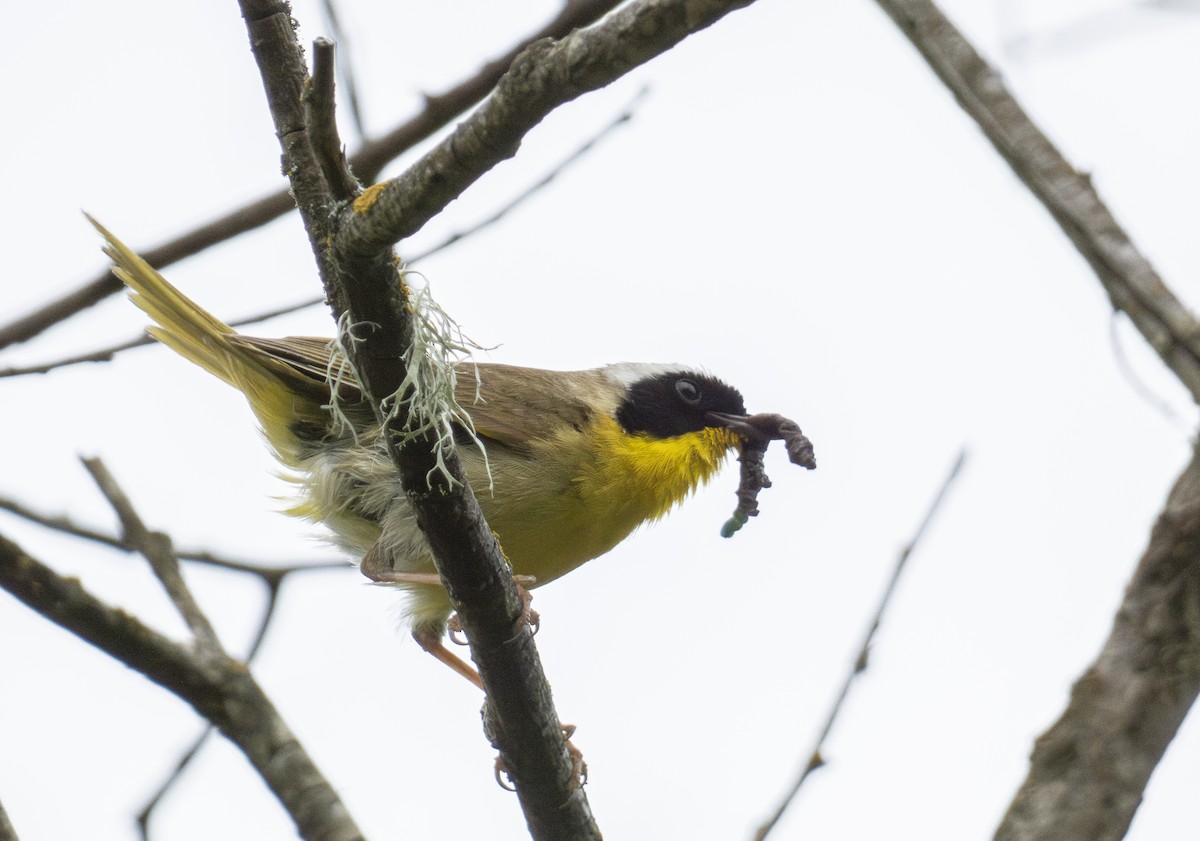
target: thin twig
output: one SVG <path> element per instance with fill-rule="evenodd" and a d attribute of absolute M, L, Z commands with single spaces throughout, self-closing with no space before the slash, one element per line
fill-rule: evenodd
<path fill-rule="evenodd" d="M 336 123 L 334 90 L 336 71 L 335 49 L 333 42 L 319 37 L 313 44 L 313 70 L 304 91 L 305 120 L 311 144 L 328 186 L 334 197 L 340 200 L 348 200 L 361 193 L 361 187 L 349 169 Z"/>
<path fill-rule="evenodd" d="M 351 565 L 345 561 L 319 559 L 279 566 L 272 566 L 225 557 L 207 550 L 195 549 L 175 550 L 178 559 L 256 575 L 265 579 L 292 572 L 300 572 L 312 570 L 352 569 Z M 50 529 L 125 551 L 137 551 L 120 537 L 109 533 L 76 524 L 70 517 L 63 515 L 51 515 L 38 512 L 9 498 L 0 497 L 0 508 L 26 520 Z"/>
<path fill-rule="evenodd" d="M 84 363 L 103 362 L 110 362 L 118 353 L 134 348 L 156 343 L 154 339 L 147 335 L 94 351 L 62 358 L 50 362 L 27 366 L 12 366 L 0 370 L 0 379 L 5 378 L 48 373 L 57 369 Z"/>
<path fill-rule="evenodd" d="M 246 663 L 252 662 L 260 650 L 275 613 L 283 580 L 292 573 L 335 570 L 350 571 L 355 567 L 342 560 L 318 560 L 281 566 L 270 566 L 223 557 L 205 550 L 180 550 L 175 553 L 179 559 L 252 575 L 260 579 L 267 589 L 267 602 L 256 632 L 245 658 Z M 0 508 L 41 526 L 126 551 L 137 551 L 127 541 L 107 533 L 77 525 L 67 517 L 42 514 L 9 499 L 0 498 Z M 210 726 L 181 757 L 172 773 L 138 815 L 138 823 L 143 839 L 148 839 L 148 826 L 153 812 L 185 770 L 213 730 Z M 0 826 L 0 841 L 4 841 L 4 835 Z"/>
<path fill-rule="evenodd" d="M 342 26 L 336 3 L 332 0 L 322 0 L 321 5 L 333 41 L 337 46 L 338 55 L 337 70 L 341 78 L 342 97 L 347 101 L 353 123 L 360 139 L 367 136 L 364 117 L 353 67 L 351 42 L 346 29 Z"/>
<path fill-rule="evenodd" d="M 410 236 L 494 166 L 515 155 L 525 135 L 556 108 L 587 93 L 603 87 L 678 45 L 681 41 L 721 20 L 726 15 L 751 4 L 754 0 L 707 0 L 701 3 L 684 0 L 640 0 L 624 6 L 594 26 L 575 31 L 557 41 L 546 40 L 532 44 L 518 56 L 487 99 L 440 142 L 401 175 L 376 185 L 371 205 L 347 217 L 336 233 L 336 247 L 351 258 L 365 257 Z"/>
<path fill-rule="evenodd" d="M 201 734 L 181 756 L 164 782 L 137 814 L 135 819 L 142 841 L 150 841 L 149 825 L 155 810 L 181 777 L 215 729 L 210 723 L 203 730 Z"/>
<path fill-rule="evenodd" d="M 646 85 L 634 96 L 623 110 L 597 133 L 554 166 L 543 176 L 491 215 L 465 229 L 453 233 L 432 247 L 409 258 L 408 263 L 415 264 L 497 223 L 526 201 L 549 185 L 573 164 L 587 155 L 618 128 L 630 122 L 638 106 L 648 94 L 649 89 Z"/>
<path fill-rule="evenodd" d="M 1154 391 L 1151 387 L 1134 368 L 1126 352 L 1119 327 L 1121 316 L 1119 311 L 1114 310 L 1109 321 L 1110 333 L 1110 345 L 1116 367 L 1132 390 L 1151 408 L 1177 427 L 1185 435 L 1189 434 L 1192 423 L 1173 408 L 1169 402 Z"/>
<path fill-rule="evenodd" d="M 489 62 L 472 76 L 444 93 L 426 97 L 423 111 L 379 138 L 365 142 L 350 158 L 350 166 L 366 184 L 375 180 L 382 169 L 406 151 L 431 136 L 486 95 L 515 58 L 527 45 L 548 37 L 561 37 L 578 27 L 594 22 L 619 4 L 621 0 L 571 0 L 543 27 L 522 40 L 501 56 Z M 241 207 L 158 246 L 139 252 L 152 266 L 159 269 L 246 232 L 262 226 L 294 209 L 296 204 L 286 187 Z M 0 349 L 26 341 L 124 288 L 117 278 L 107 271 L 74 291 L 0 327 Z"/>
<path fill-rule="evenodd" d="M 913 536 L 898 556 L 889 581 L 866 632 L 861 645 L 820 732 L 809 754 L 808 760 L 797 779 L 774 812 L 755 832 L 753 841 L 764 841 L 777 824 L 796 797 L 807 778 L 825 763 L 823 753 L 824 745 L 842 709 L 854 680 L 868 668 L 871 648 L 885 611 L 894 593 L 904 568 L 945 499 L 966 460 L 966 450 L 962 449 L 959 453 Z"/>
<path fill-rule="evenodd" d="M 414 265 L 498 223 L 549 185 L 561 174 L 596 148 L 618 128 L 631 121 L 638 107 L 648 95 L 649 87 L 643 87 L 618 115 L 541 177 L 494 213 L 469 227 L 453 233 L 426 249 L 409 256 L 406 261 L 408 265 Z M 109 362 L 118 354 L 126 350 L 159 343 L 148 334 L 135 339 L 94 351 L 32 366 L 0 368 L 0 379 L 35 374 L 44 374 L 60 368 L 84 363 Z M 241 327 L 258 323 L 325 303 L 326 298 L 322 295 L 227 322 L 231 327 Z"/>
<path fill-rule="evenodd" d="M 152 532 L 146 527 L 126 494 L 100 459 L 92 457 L 80 459 L 116 513 L 123 529 L 123 542 L 133 547 L 145 557 L 176 608 L 185 621 L 203 651 L 212 654 L 222 654 L 223 649 L 211 624 L 193 597 L 182 576 L 178 558 L 167 535 L 161 532 Z"/>
<path fill-rule="evenodd" d="M 119 353 L 135 348 L 158 344 L 158 340 L 146 333 L 137 338 L 97 350 L 31 366 L 17 366 L 0 369 L 0 379 L 5 378 L 48 373 L 60 368 L 86 363 L 110 362 Z M 294 304 L 286 305 L 227 322 L 231 327 L 239 327 L 257 323 L 312 307 L 324 302 L 324 296 L 317 296 Z"/>

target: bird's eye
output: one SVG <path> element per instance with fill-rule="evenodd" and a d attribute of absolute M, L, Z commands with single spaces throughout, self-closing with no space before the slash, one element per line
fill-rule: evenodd
<path fill-rule="evenodd" d="M 697 384 L 689 379 L 683 378 L 676 381 L 675 386 L 677 393 L 683 402 L 690 405 L 695 405 L 699 403 L 701 398 L 701 393 Z"/>

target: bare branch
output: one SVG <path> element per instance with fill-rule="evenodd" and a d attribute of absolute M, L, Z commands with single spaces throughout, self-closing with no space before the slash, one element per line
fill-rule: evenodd
<path fill-rule="evenodd" d="M 443 94 L 428 96 L 422 114 L 375 141 L 367 141 L 350 159 L 351 168 L 365 184 L 373 183 L 383 169 L 404 151 L 412 148 L 438 131 L 463 112 L 487 96 L 499 79 L 528 46 L 546 38 L 562 38 L 577 28 L 590 25 L 621 4 L 622 0 L 568 0 L 554 19 L 501 56 L 487 63 L 475 76 Z"/>
<path fill-rule="evenodd" d="M 19 841 L 19 838 L 4 809 L 2 803 L 0 803 L 0 841 Z"/>
<path fill-rule="evenodd" d="M 867 669 L 872 644 L 902 573 L 935 515 L 940 509 L 953 483 L 959 474 L 966 460 L 966 449 L 960 452 L 909 543 L 899 554 L 890 579 L 850 669 L 833 704 L 828 716 L 809 754 L 808 759 L 798 778 L 772 815 L 757 828 L 753 837 L 755 841 L 764 841 L 775 827 L 795 798 L 810 774 L 824 765 L 824 746 L 842 709 L 857 676 Z"/>
<path fill-rule="evenodd" d="M 1194 400 L 1200 401 L 1200 325 L 1167 286 L 1100 199 L 1087 174 L 1077 171 L 1034 123 L 1004 85 L 1002 79 L 930 0 L 878 0 L 880 6 L 889 14 L 1024 183 L 1044 205 L 1096 273 L 1115 307 L 1127 315 L 1152 347 L 1191 393 Z"/>
<path fill-rule="evenodd" d="M 1195 454 L 1175 486 L 1151 535 L 1150 543 L 1128 587 L 1110 636 L 1094 663 L 1075 685 L 1067 708 L 1057 723 L 1036 741 L 1028 775 L 997 830 L 996 841 L 1116 841 L 1127 831 L 1150 775 L 1200 691 L 1200 499 L 1200 456 Z M 1031 120 L 978 53 L 929 0 L 878 0 L 1022 180 L 1041 201 L 1095 271 L 1116 309 L 1124 312 L 1195 399 L 1200 399 L 1200 327 L 1165 284 L 1097 196 L 1087 175 L 1075 170 Z"/>
<path fill-rule="evenodd" d="M 334 197 L 341 199 L 349 199 L 361 193 L 361 187 L 349 169 L 338 131 L 335 116 L 335 50 L 333 42 L 325 39 L 317 39 L 313 46 L 313 71 L 303 95 L 310 142 L 326 181 Z"/>
<path fill-rule="evenodd" d="M 356 841 L 363 837 L 336 793 L 311 760 L 243 664 L 223 654 L 202 657 L 187 647 L 168 639 L 123 611 L 107 606 L 85 590 L 77 580 L 63 578 L 0 535 L 0 585 L 32 609 L 70 631 L 187 701 L 200 715 L 213 723 L 239 747 L 292 817 L 301 837 L 309 841 Z"/>
<path fill-rule="evenodd" d="M 155 811 L 169 792 L 182 777 L 184 773 L 214 731 L 213 727 L 209 725 L 204 728 L 202 733 L 180 757 L 177 761 L 175 766 L 165 780 L 137 814 L 136 820 L 141 838 L 145 841 L 150 841 L 149 825 Z"/>
<path fill-rule="evenodd" d="M 68 515 L 51 515 L 35 511 L 14 500 L 7 498 L 0 498 L 0 508 L 26 520 L 51 529 L 116 548 L 133 552 L 133 548 L 124 543 L 121 539 L 108 533 L 76 524 Z"/>
<path fill-rule="evenodd" d="M 342 81 L 343 96 L 348 104 L 352 120 L 359 137 L 364 139 L 367 134 L 363 112 L 353 69 L 353 62 L 349 59 L 352 53 L 349 36 L 342 25 L 335 0 L 322 0 L 320 5 L 332 36 L 331 41 L 338 46 L 341 56 L 337 69 Z"/>
<path fill-rule="evenodd" d="M 1114 311 L 1109 320 L 1110 345 L 1116 367 L 1130 387 L 1148 406 L 1174 425 L 1182 435 L 1187 435 L 1193 426 L 1192 422 L 1175 409 L 1170 402 L 1157 393 L 1135 368 L 1125 350 L 1124 339 L 1119 329 L 1120 323 L 1120 311 Z"/>
<path fill-rule="evenodd" d="M 175 550 L 179 559 L 255 575 L 266 580 L 282 577 L 289 573 L 313 570 L 352 569 L 348 562 L 337 560 L 314 560 L 279 566 L 273 566 L 233 559 L 200 549 Z M 0 497 L 0 508 L 38 525 L 125 551 L 137 551 L 134 547 L 118 537 L 108 533 L 78 525 L 70 517 L 63 515 L 50 515 L 35 511 L 9 498 Z"/>
<path fill-rule="evenodd" d="M 559 175 L 596 148 L 599 144 L 619 127 L 629 122 L 649 89 L 644 87 L 616 117 L 539 179 L 494 213 L 466 229 L 451 234 L 428 248 L 409 257 L 407 261 L 411 266 L 458 243 L 499 222 L 555 180 Z M 144 335 L 138 338 L 87 353 L 63 358 L 38 365 L 0 369 L 0 378 L 47 373 L 56 369 L 84 363 L 111 361 L 117 354 L 126 350 L 158 343 L 152 336 Z M 254 324 L 324 303 L 326 298 L 322 295 L 227 322 L 230 326 L 239 327 Z"/>
<path fill-rule="evenodd" d="M 0 379 L 14 377 L 48 373 L 56 369 L 84 363 L 112 361 L 116 354 L 134 348 L 154 344 L 155 340 L 146 334 L 138 338 L 97 350 L 62 358 L 48 362 L 29 366 L 16 366 L 0 369 Z"/>
<path fill-rule="evenodd" d="M 404 152 L 432 135 L 465 110 L 486 96 L 520 51 L 530 44 L 547 37 L 561 37 L 577 27 L 588 25 L 618 5 L 621 0 L 570 0 L 550 22 L 499 57 L 483 66 L 475 75 L 442 94 L 427 97 L 422 112 L 376 140 L 366 141 L 350 159 L 350 167 L 366 183 L 373 182 L 384 167 Z M 161 245 L 139 252 L 155 268 L 161 268 L 265 224 L 292 210 L 295 204 L 288 190 L 281 189 Z M 73 292 L 0 327 L 0 348 L 25 341 L 123 289 L 123 284 L 107 271 Z"/>
<path fill-rule="evenodd" d="M 149 841 L 149 825 L 155 811 L 164 798 L 181 778 L 195 757 L 214 731 L 210 724 L 180 757 L 171 772 L 137 815 L 137 822 L 143 841 Z M 274 617 L 285 572 L 277 576 L 263 579 L 267 586 L 267 602 L 254 637 L 249 647 L 245 660 L 248 665 L 253 662 L 259 651 Z"/>
<path fill-rule="evenodd" d="M 535 43 L 520 54 L 486 101 L 439 144 L 403 174 L 372 189 L 370 202 L 360 202 L 358 210 L 338 232 L 338 245 L 349 255 L 368 255 L 410 236 L 491 167 L 515 154 L 524 135 L 556 107 L 606 85 L 739 8 L 749 5 L 751 0 L 641 0 L 619 10 L 591 28 L 576 31 L 556 42 L 548 39 Z"/>
<path fill-rule="evenodd" d="M 82 462 L 117 514 L 123 529 L 123 542 L 133 547 L 145 557 L 176 608 L 185 621 L 205 655 L 223 654 L 223 649 L 211 624 L 194 599 L 181 574 L 178 558 L 167 535 L 161 532 L 152 532 L 145 526 L 125 493 L 99 458 L 83 458 Z"/>
<path fill-rule="evenodd" d="M 412 256 L 407 262 L 414 264 L 455 244 L 497 223 L 534 195 L 549 185 L 565 170 L 592 151 L 603 140 L 619 127 L 627 123 L 632 119 L 637 107 L 650 90 L 644 86 L 622 111 L 595 135 L 576 149 L 535 183 L 531 185 L 494 213 L 466 229 L 455 232 L 428 249 Z"/>
<path fill-rule="evenodd" d="M 1058 721 L 1036 741 L 1028 775 L 996 832 L 995 841 L 1115 841 L 1125 836 L 1150 776 L 1200 691 L 1200 511 L 1200 454 L 1198 450 L 1178 480 L 1151 533 L 1150 542 L 1127 589 L 1109 637 L 1095 661 L 1075 684 L 1067 707 Z"/>

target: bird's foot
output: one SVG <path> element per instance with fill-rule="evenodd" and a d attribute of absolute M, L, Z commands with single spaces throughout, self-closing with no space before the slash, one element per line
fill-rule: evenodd
<path fill-rule="evenodd" d="M 576 729 L 575 724 L 560 724 L 565 745 L 572 768 L 572 779 L 574 783 L 571 788 L 580 787 L 586 784 L 588 780 L 588 769 L 582 753 L 570 740 Z M 495 777 L 498 785 L 509 791 L 516 791 L 503 757 L 498 755 L 495 761 Z"/>
<path fill-rule="evenodd" d="M 514 627 L 514 641 L 525 624 L 529 626 L 533 635 L 537 634 L 540 629 L 540 614 L 532 608 L 533 597 L 531 593 L 522 582 L 517 580 L 517 594 L 521 601 L 521 613 Z M 529 576 L 519 576 L 514 579 L 528 579 L 531 585 L 537 580 Z"/>

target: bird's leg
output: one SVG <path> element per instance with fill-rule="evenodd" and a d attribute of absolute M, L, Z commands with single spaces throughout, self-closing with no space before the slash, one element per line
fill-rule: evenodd
<path fill-rule="evenodd" d="M 480 675 L 474 667 L 448 649 L 442 641 L 443 632 L 440 628 L 415 628 L 411 634 L 422 649 L 469 681 L 480 690 L 484 689 Z M 368 577 L 379 583 L 443 586 L 441 578 L 437 573 L 399 572 L 383 568 L 373 549 L 363 561 L 361 569 Z M 521 602 L 521 611 L 515 627 L 517 634 L 524 625 L 530 626 L 535 635 L 540 627 L 540 616 L 531 606 L 532 595 L 527 588 L 536 584 L 536 577 L 519 575 L 514 577 Z M 576 729 L 573 724 L 560 724 L 572 766 L 573 778 L 583 785 L 587 780 L 587 766 L 582 753 L 570 740 Z M 452 641 L 461 644 L 455 635 L 463 630 L 461 621 L 456 613 L 450 616 L 446 626 Z M 502 761 L 498 756 L 496 768 L 497 782 L 504 788 L 514 790 L 501 778 L 505 771 Z"/>
<path fill-rule="evenodd" d="M 442 632 L 426 629 L 414 629 L 413 636 L 422 649 L 468 680 L 479 689 L 483 691 L 483 685 L 478 671 L 472 666 L 445 647 L 442 641 Z"/>
<path fill-rule="evenodd" d="M 408 572 L 395 570 L 385 550 L 381 550 L 378 541 L 368 551 L 360 562 L 360 571 L 374 582 L 385 584 L 410 584 L 445 587 L 441 577 L 437 572 Z M 535 635 L 540 626 L 540 616 L 531 607 L 532 597 L 528 588 L 533 587 L 537 581 L 536 577 L 525 575 L 513 575 L 522 607 L 516 631 L 526 624 L 532 627 Z M 458 644 L 463 644 L 454 636 L 463 630 L 456 614 L 451 617 L 449 627 L 452 641 Z M 431 650 L 423 641 L 422 646 L 427 651 Z M 436 644 L 441 646 L 440 637 Z"/>
<path fill-rule="evenodd" d="M 365 576 L 378 583 L 387 584 L 405 584 L 443 587 L 441 577 L 435 572 L 401 572 L 393 569 L 386 553 L 375 543 L 360 562 L 360 569 Z M 412 635 L 421 648 L 482 690 L 482 681 L 476 669 L 446 648 L 442 641 L 443 628 L 414 628 Z"/>

